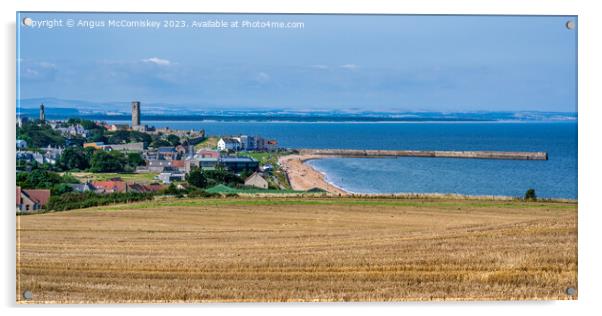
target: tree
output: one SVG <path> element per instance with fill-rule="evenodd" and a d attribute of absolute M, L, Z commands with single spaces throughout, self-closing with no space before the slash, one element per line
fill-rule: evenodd
<path fill-rule="evenodd" d="M 154 140 L 153 141 L 150 145 L 150 147 L 157 148 L 165 146 L 171 146 L 171 143 L 166 140 L 159 138 L 158 138 Z"/>
<path fill-rule="evenodd" d="M 209 179 L 213 180 L 212 182 L 219 184 L 225 184 L 231 186 L 235 186 L 244 183 L 243 179 L 235 174 L 230 172 L 223 168 L 223 166 L 219 166 L 214 170 L 209 170 L 205 171 L 205 176 Z"/>
<path fill-rule="evenodd" d="M 180 189 L 179 191 L 174 183 L 171 183 L 168 187 L 164 189 L 163 193 L 167 195 L 176 195 L 181 194 Z"/>
<path fill-rule="evenodd" d="M 84 129 L 89 130 L 97 129 L 101 128 L 101 127 L 97 125 L 94 121 L 85 119 L 77 118 L 70 118 L 66 121 L 67 125 L 71 125 L 80 124 Z"/>
<path fill-rule="evenodd" d="M 194 168 L 186 175 L 186 180 L 189 184 L 198 188 L 206 188 L 207 186 L 207 179 L 205 175 L 201 169 L 199 168 Z"/>
<path fill-rule="evenodd" d="M 73 190 L 73 188 L 67 184 L 65 183 L 55 184 L 51 189 L 51 195 L 56 196 L 61 195 L 65 193 L 72 192 Z"/>
<path fill-rule="evenodd" d="M 87 138 L 85 139 L 89 142 L 107 142 L 107 138 L 105 135 L 105 130 L 102 128 L 98 128 L 96 129 L 90 130 L 90 132 Z"/>
<path fill-rule="evenodd" d="M 47 170 L 39 169 L 35 169 L 28 173 L 22 172 L 17 174 L 16 183 L 17 181 L 17 186 L 24 188 L 34 188 L 49 189 L 56 185 L 64 182 L 62 177 L 58 174 Z"/>
<path fill-rule="evenodd" d="M 140 153 L 128 153 L 127 155 L 128 165 L 133 168 L 135 168 L 138 166 L 144 165 L 145 163 L 145 161 Z"/>
<path fill-rule="evenodd" d="M 34 122 L 25 122 L 22 126 L 17 128 L 16 134 L 18 139 L 24 139 L 30 147 L 47 147 L 48 145 L 55 146 L 60 146 L 64 145 L 65 141 L 62 135 L 58 132 L 52 129 L 49 125 L 45 124 L 37 124 Z"/>
<path fill-rule="evenodd" d="M 527 190 L 524 197 L 525 200 L 530 200 L 534 201 L 538 199 L 537 198 L 536 193 L 534 189 L 531 188 Z"/>
<path fill-rule="evenodd" d="M 98 151 L 92 156 L 91 163 L 90 172 L 122 172 L 127 163 L 127 159 L 125 155 L 118 151 L 104 152 L 106 151 Z"/>
<path fill-rule="evenodd" d="M 170 144 L 172 146 L 176 146 L 181 144 L 180 139 L 177 135 L 171 134 L 167 136 L 166 139 Z"/>
<path fill-rule="evenodd" d="M 126 143 L 129 141 L 130 135 L 129 131 L 115 131 L 117 132 L 113 132 L 110 134 L 108 136 L 107 142 L 110 144 L 121 144 Z"/>
<path fill-rule="evenodd" d="M 90 152 L 79 147 L 67 147 L 63 152 L 59 160 L 59 163 L 63 170 L 84 170 L 90 167 L 90 162 L 91 156 Z"/>

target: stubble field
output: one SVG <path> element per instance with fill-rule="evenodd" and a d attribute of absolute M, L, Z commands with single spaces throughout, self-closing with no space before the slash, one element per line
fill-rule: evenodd
<path fill-rule="evenodd" d="M 162 201 L 17 217 L 17 302 L 58 302 L 63 303 L 265 301 L 348 301 L 574 299 L 565 293 L 566 287 L 577 287 L 577 204 L 568 202 L 539 202 L 427 199 L 291 198 L 238 198 Z M 25 301 L 20 294 L 27 290 L 33 292 L 33 300 Z"/>

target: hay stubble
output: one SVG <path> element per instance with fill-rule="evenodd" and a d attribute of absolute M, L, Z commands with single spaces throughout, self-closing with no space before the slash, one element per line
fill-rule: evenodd
<path fill-rule="evenodd" d="M 391 200 L 316 199 L 316 204 L 288 199 L 270 199 L 275 203 L 254 203 L 253 199 L 233 199 L 214 204 L 192 201 L 183 205 L 131 205 L 18 217 L 17 296 L 24 290 L 32 290 L 34 302 L 144 302 L 255 301 L 355 301 L 491 299 L 568 299 L 564 289 L 577 284 L 577 215 L 575 203 L 546 203 L 455 201 L 412 201 L 401 203 Z"/>

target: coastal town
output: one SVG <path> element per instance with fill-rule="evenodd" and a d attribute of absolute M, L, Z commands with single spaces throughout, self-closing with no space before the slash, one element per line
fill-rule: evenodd
<path fill-rule="evenodd" d="M 24 116 L 17 117 L 17 136 L 16 147 L 17 171 L 16 208 L 18 213 L 25 213 L 64 208 L 64 200 L 82 199 L 93 200 L 99 196 L 114 196 L 125 195 L 127 200 L 146 199 L 153 195 L 193 195 L 199 192 L 209 194 L 250 191 L 288 192 L 318 189 L 301 185 L 292 187 L 284 168 L 280 164 L 279 158 L 294 152 L 278 147 L 277 140 L 265 138 L 259 135 L 230 135 L 208 136 L 204 129 L 182 130 L 155 127 L 141 124 L 141 103 L 135 100 L 131 105 L 131 124 L 119 124 L 73 118 L 65 120 L 46 120 L 45 105 L 40 105 L 39 117 L 35 119 Z"/>
<path fill-rule="evenodd" d="M 328 181 L 325 175 L 304 162 L 315 159 L 334 158 L 359 158 L 404 157 L 488 159 L 534 160 L 548 160 L 547 152 L 475 151 L 360 150 L 352 149 L 292 149 L 279 147 L 277 140 L 257 135 L 207 135 L 204 129 L 179 130 L 166 127 L 161 128 L 141 124 L 141 103 L 134 100 L 131 104 L 131 124 L 113 123 L 75 118 L 64 120 L 46 120 L 45 105 L 40 105 L 38 118 L 17 117 L 17 130 L 16 151 L 17 169 L 16 208 L 18 213 L 26 213 L 87 207 L 111 203 L 130 202 L 164 196 L 189 197 L 249 193 L 292 194 L 318 193 L 337 196 L 362 195 L 349 192 Z"/>

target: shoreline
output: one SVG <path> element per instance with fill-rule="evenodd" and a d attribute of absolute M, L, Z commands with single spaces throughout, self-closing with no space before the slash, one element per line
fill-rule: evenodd
<path fill-rule="evenodd" d="M 326 174 L 317 170 L 305 162 L 313 160 L 332 158 L 341 158 L 334 155 L 294 154 L 280 157 L 278 161 L 282 168 L 285 172 L 293 190 L 306 191 L 316 187 L 324 190 L 333 195 L 360 197 L 394 197 L 407 198 L 411 197 L 422 198 L 445 198 L 464 199 L 487 200 L 516 200 L 521 197 L 499 195 L 469 195 L 453 193 L 424 193 L 406 192 L 384 193 L 363 193 L 348 191 L 326 180 Z M 540 201 L 577 202 L 577 199 L 563 198 L 539 198 Z"/>
<path fill-rule="evenodd" d="M 285 172 L 293 190 L 306 191 L 316 188 L 321 189 L 333 194 L 337 194 L 341 196 L 347 196 L 353 194 L 331 183 L 326 180 L 326 175 L 320 172 L 304 162 L 315 159 L 327 158 L 326 156 L 310 155 L 288 155 L 286 156 L 280 157 L 278 161 L 282 168 Z"/>

